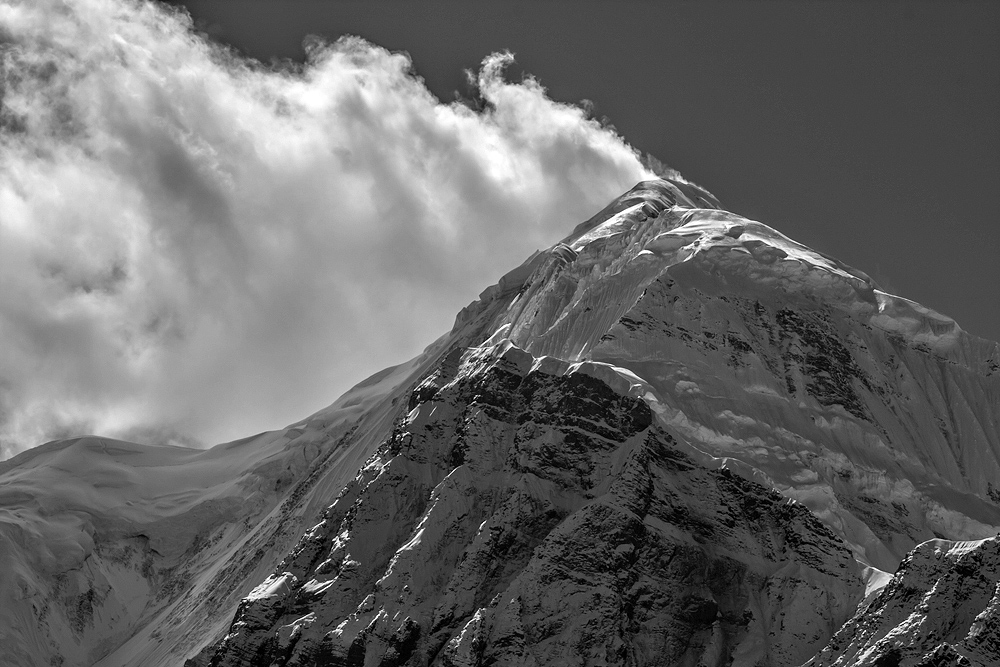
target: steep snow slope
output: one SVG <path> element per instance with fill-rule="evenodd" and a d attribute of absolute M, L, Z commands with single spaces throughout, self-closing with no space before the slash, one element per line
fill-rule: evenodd
<path fill-rule="evenodd" d="M 300 446 L 292 457 L 283 449 L 289 434 L 275 432 L 204 452 L 173 447 L 151 447 L 94 437 L 51 443 L 27 452 L 0 465 L 0 657 L 4 665 L 90 665 L 133 634 L 145 622 L 157 617 L 159 625 L 170 623 L 185 606 L 192 579 L 209 577 L 249 532 L 248 527 L 268 514 L 320 450 Z M 242 572 L 244 576 L 262 576 L 253 565 Z M 225 603 L 226 590 L 216 590 L 216 602 Z"/>
<path fill-rule="evenodd" d="M 532 354 L 601 361 L 631 371 L 662 423 L 674 426 L 692 450 L 719 460 L 731 458 L 746 464 L 746 474 L 809 506 L 851 544 L 862 561 L 891 572 L 908 549 L 929 538 L 976 539 L 996 534 L 1000 523 L 1000 427 L 1000 352 L 997 345 L 966 335 L 953 321 L 909 301 L 882 292 L 863 274 L 792 241 L 769 227 L 723 211 L 674 207 L 654 214 L 649 207 L 669 205 L 673 198 L 663 185 L 648 184 L 622 199 L 628 206 L 570 236 L 550 257 L 498 325 L 500 332 Z"/>
<path fill-rule="evenodd" d="M 845 608 L 863 599 L 851 568 L 830 567 L 842 539 L 874 592 L 912 546 L 929 538 L 979 539 L 995 534 L 1000 523 L 998 411 L 1000 407 L 1000 352 L 997 345 L 968 336 L 948 318 L 877 289 L 867 276 L 753 221 L 714 208 L 710 196 L 686 184 L 658 181 L 639 184 L 547 252 L 536 254 L 458 315 L 445 359 L 410 396 L 409 411 L 324 518 L 242 605 L 226 638 L 191 662 L 196 665 L 426 664 L 537 664 L 568 652 L 584 664 L 643 664 L 662 654 L 682 664 L 799 664 L 820 646 Z M 739 511 L 723 520 L 708 507 L 746 507 L 746 498 L 711 489 L 717 474 L 748 482 L 743 492 L 755 497 L 771 488 L 811 509 L 834 532 L 810 528 L 822 557 L 802 559 L 788 533 L 770 542 L 790 517 L 761 525 Z M 638 399 L 651 410 L 649 430 L 622 432 L 593 396 L 546 388 L 546 410 L 525 410 L 535 399 L 533 387 L 576 375 L 588 376 L 619 400 Z M 658 514 L 622 480 L 634 456 L 641 460 L 639 477 L 664 480 L 647 497 L 672 508 Z M 470 365 L 472 359 L 511 359 L 521 359 L 502 391 Z M 652 553 L 674 553 L 680 544 L 688 546 L 683 574 L 648 566 Z M 611 581 L 642 582 L 655 613 L 636 612 L 634 590 Z M 684 476 L 651 462 L 665 449 L 683 462 Z M 665 592 L 688 590 L 706 611 L 704 617 Z M 436 402 L 456 382 L 473 383 L 465 398 Z M 488 539 L 488 527 L 518 544 L 510 555 Z M 712 588 L 697 572 L 717 573 L 725 583 Z M 774 583 L 790 567 L 796 583 Z M 703 618 L 704 626 L 680 623 L 680 618 Z M 643 557 L 615 560 L 618 550 Z"/>

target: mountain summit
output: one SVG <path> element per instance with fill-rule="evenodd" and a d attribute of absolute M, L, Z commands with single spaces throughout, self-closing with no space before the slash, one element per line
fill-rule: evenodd
<path fill-rule="evenodd" d="M 197 452 L 88 438 L 47 444 L 0 465 L 3 559 L 0 654 L 9 664 L 249 666 L 364 665 L 870 665 L 987 665 L 1000 663 L 997 536 L 1000 524 L 1000 346 L 968 335 L 949 318 L 880 289 L 867 275 L 724 209 L 710 193 L 678 178 L 641 182 L 547 251 L 538 252 L 458 314 L 453 329 L 412 361 L 374 375 L 316 414 L 283 430 Z"/>

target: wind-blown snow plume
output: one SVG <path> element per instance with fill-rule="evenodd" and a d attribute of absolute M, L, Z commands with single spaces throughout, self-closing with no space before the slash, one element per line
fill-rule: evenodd
<path fill-rule="evenodd" d="M 114 0 L 40 0 L 0 5 L 0 456 L 70 432 L 92 431 L 135 438 L 210 443 L 285 424 L 329 402 L 365 374 L 412 355 L 450 325 L 453 313 L 533 249 L 546 245 L 647 173 L 630 147 L 575 107 L 552 102 L 537 82 L 507 83 L 501 74 L 509 55 L 489 56 L 477 78 L 487 109 L 479 114 L 458 103 L 441 104 L 413 73 L 410 60 L 354 37 L 310 46 L 308 62 L 298 71 L 280 71 L 241 59 L 192 33 L 189 17 L 146 2 Z"/>

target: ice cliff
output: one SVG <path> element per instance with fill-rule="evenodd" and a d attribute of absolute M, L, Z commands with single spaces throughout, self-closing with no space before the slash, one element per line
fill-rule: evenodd
<path fill-rule="evenodd" d="M 546 251 L 538 252 L 458 314 L 454 328 L 412 361 L 371 377 L 324 410 L 286 429 L 199 453 L 91 439 L 52 443 L 0 465 L 0 556 L 15 564 L 0 576 L 0 654 L 11 664 L 228 666 L 573 664 L 791 666 L 998 664 L 995 539 L 1000 529 L 1000 347 L 966 334 L 949 318 L 879 289 L 867 275 L 724 209 L 709 192 L 678 179 L 642 182 Z"/>

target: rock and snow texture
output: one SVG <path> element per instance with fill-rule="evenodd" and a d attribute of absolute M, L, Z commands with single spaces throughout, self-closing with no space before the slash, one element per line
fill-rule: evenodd
<path fill-rule="evenodd" d="M 542 665 L 546 664 L 635 665 L 799 665 L 815 653 L 850 614 L 864 590 L 859 570 L 848 548 L 805 508 L 725 469 L 708 470 L 683 453 L 643 400 L 618 393 L 588 367 L 534 357 L 507 343 L 465 353 L 459 366 L 431 376 L 413 392 L 411 409 L 392 435 L 268 580 L 244 600 L 224 641 L 201 660 L 210 665 Z"/>
<path fill-rule="evenodd" d="M 531 281 L 501 323 L 510 339 L 533 354 L 602 362 L 626 369 L 642 381 L 643 394 L 664 423 L 675 427 L 689 446 L 715 459 L 736 459 L 757 479 L 806 504 L 851 544 L 861 561 L 891 572 L 908 550 L 928 538 L 979 539 L 996 534 L 1000 521 L 1000 352 L 997 345 L 968 336 L 951 320 L 903 299 L 881 292 L 861 273 L 801 246 L 763 225 L 723 211 L 673 208 L 648 218 L 648 202 L 671 202 L 653 183 L 624 198 L 626 207 L 565 241 L 573 261 L 552 252 L 545 280 Z"/>
<path fill-rule="evenodd" d="M 683 181 L 656 180 L 637 185 L 549 250 L 537 253 L 458 314 L 454 328 L 413 361 L 374 375 L 324 410 L 286 429 L 204 452 L 171 451 L 92 439 L 50 445 L 0 465 L 0 553 L 16 574 L 0 573 L 0 656 L 12 664 L 178 665 L 321 665 L 652 664 L 765 666 L 819 664 L 905 664 L 925 646 L 942 665 L 966 659 L 997 665 L 995 601 L 955 616 L 979 618 L 939 650 L 940 630 L 893 612 L 894 571 L 928 549 L 988 539 L 1000 532 L 1000 347 L 968 335 L 944 316 L 881 290 L 865 275 L 753 221 L 719 209 L 712 195 Z M 852 635 L 829 639 L 866 598 L 866 610 L 889 609 L 871 626 L 854 619 Z M 950 555 L 922 569 L 925 581 L 948 579 Z M 87 473 L 71 475 L 59 460 L 62 450 L 77 456 Z M 54 473 L 73 478 L 71 499 L 48 481 Z M 220 471 L 199 484 L 194 471 L 210 460 Z M 134 466 L 133 449 L 154 463 Z M 175 483 L 172 497 L 156 491 Z"/>
<path fill-rule="evenodd" d="M 990 667 L 1000 664 L 1000 537 L 974 542 L 955 542 L 932 540 L 920 545 L 908 555 L 891 581 L 839 631 L 829 645 L 809 663 L 808 667 Z"/>

